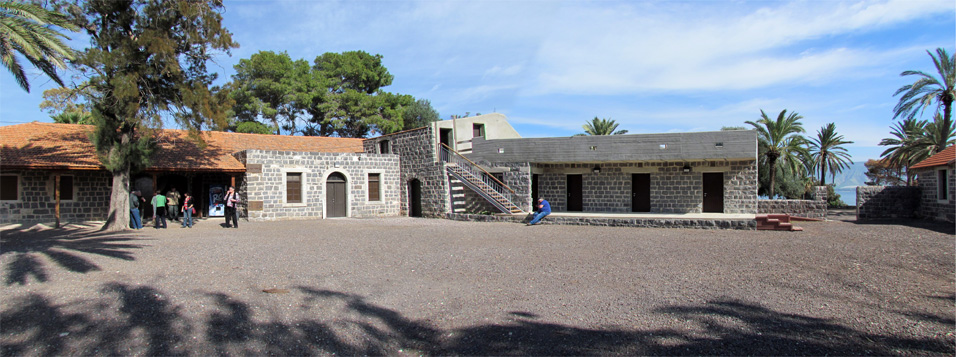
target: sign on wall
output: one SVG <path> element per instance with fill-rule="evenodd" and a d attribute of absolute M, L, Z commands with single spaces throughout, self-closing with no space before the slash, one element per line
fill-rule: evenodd
<path fill-rule="evenodd" d="M 208 215 L 206 216 L 213 217 L 224 217 L 224 206 L 225 186 L 217 184 L 211 184 L 209 187 L 209 202 Z"/>

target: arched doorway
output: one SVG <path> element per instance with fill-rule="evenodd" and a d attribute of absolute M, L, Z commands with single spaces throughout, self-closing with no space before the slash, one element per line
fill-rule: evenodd
<path fill-rule="evenodd" d="M 421 194 L 421 182 L 417 179 L 411 179 L 408 184 L 409 206 L 409 217 L 422 217 Z"/>
<path fill-rule="evenodd" d="M 326 217 L 347 217 L 347 180 L 340 172 L 335 172 L 330 174 L 326 180 L 326 203 L 327 213 Z"/>

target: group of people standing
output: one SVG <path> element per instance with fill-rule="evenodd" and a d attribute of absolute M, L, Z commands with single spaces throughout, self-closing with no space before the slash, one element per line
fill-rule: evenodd
<path fill-rule="evenodd" d="M 159 191 L 156 191 L 151 201 L 153 212 L 154 228 L 167 228 L 167 218 L 171 221 L 180 221 L 178 213 L 182 213 L 181 228 L 192 227 L 193 223 L 192 216 L 196 213 L 192 195 L 187 192 L 184 196 L 174 187 L 164 195 Z M 141 203 L 146 203 L 140 190 L 135 190 L 130 193 L 130 224 L 132 229 L 143 229 L 140 210 Z"/>

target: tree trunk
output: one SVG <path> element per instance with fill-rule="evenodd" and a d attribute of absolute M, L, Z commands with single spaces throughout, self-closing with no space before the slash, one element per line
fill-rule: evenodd
<path fill-rule="evenodd" d="M 111 192 L 110 205 L 108 217 L 102 229 L 105 231 L 121 231 L 129 228 L 130 218 L 129 196 L 130 194 L 130 183 L 129 168 L 122 170 L 113 172 L 112 188 Z"/>
<path fill-rule="evenodd" d="M 768 164 L 769 166 L 770 183 L 769 192 L 769 199 L 774 199 L 775 189 L 775 160 L 769 160 Z"/>
<path fill-rule="evenodd" d="M 821 177 L 820 184 L 821 186 L 825 186 L 826 185 L 825 181 L 826 169 L 826 162 L 822 160 L 821 161 Z"/>

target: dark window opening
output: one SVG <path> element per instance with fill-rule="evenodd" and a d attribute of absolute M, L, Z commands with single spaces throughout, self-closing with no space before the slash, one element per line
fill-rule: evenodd
<path fill-rule="evenodd" d="M 484 138 L 485 136 L 485 132 L 484 125 L 482 124 L 473 124 L 473 137 L 480 137 Z"/>
<path fill-rule="evenodd" d="M 10 175 L 11 176 L 4 176 L 0 177 L 0 200 L 18 200 L 18 181 L 19 177 Z"/>
<path fill-rule="evenodd" d="M 74 200 L 74 176 L 60 176 L 60 200 Z"/>
<path fill-rule="evenodd" d="M 948 200 L 948 170 L 940 170 L 936 172 L 938 173 L 937 178 L 938 186 L 937 184 L 938 200 Z"/>
<path fill-rule="evenodd" d="M 381 201 L 380 188 L 380 173 L 370 173 L 368 177 L 368 187 L 369 201 Z"/>
<path fill-rule="evenodd" d="M 499 173 L 491 173 L 491 175 L 499 181 L 503 183 L 504 181 L 504 173 L 503 173 L 497 172 Z"/>
<path fill-rule="evenodd" d="M 287 173 L 286 178 L 286 203 L 302 203 L 302 188 L 301 184 L 302 178 L 302 173 Z"/>
<path fill-rule="evenodd" d="M 389 141 L 387 140 L 383 140 L 379 142 L 379 153 L 383 154 L 387 154 L 391 153 L 390 150 Z"/>

